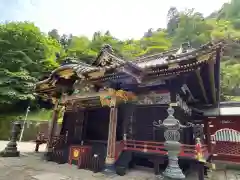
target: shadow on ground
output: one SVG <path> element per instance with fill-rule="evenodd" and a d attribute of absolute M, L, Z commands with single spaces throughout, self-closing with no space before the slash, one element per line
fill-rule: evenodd
<path fill-rule="evenodd" d="M 76 166 L 72 166 L 68 164 L 59 164 L 52 162 L 48 162 L 43 159 L 44 152 L 47 145 L 40 146 L 40 153 L 34 153 L 35 144 L 31 142 L 22 142 L 18 144 L 18 148 L 21 152 L 21 156 L 16 158 L 0 158 L 0 180 L 151 180 L 164 179 L 161 177 L 156 178 L 153 172 L 153 169 L 149 169 L 137 167 L 137 168 L 130 171 L 124 176 L 117 176 L 107 177 L 100 173 L 94 173 L 90 171 L 79 169 L 78 170 Z M 215 171 L 209 180 L 240 180 L 240 175 L 239 171 L 227 170 Z M 196 174 L 192 172 L 185 180 L 197 180 Z M 0 141 L 0 150 L 4 149 L 8 142 L 6 141 Z"/>

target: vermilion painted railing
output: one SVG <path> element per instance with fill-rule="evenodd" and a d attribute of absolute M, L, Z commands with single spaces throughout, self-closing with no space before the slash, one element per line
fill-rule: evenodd
<path fill-rule="evenodd" d="M 158 154 L 167 155 L 168 151 L 167 153 L 166 147 L 165 147 L 163 142 L 144 141 L 128 140 L 124 141 L 122 141 L 123 146 L 123 150 L 127 150 L 145 152 L 156 153 Z M 179 156 L 195 158 L 196 154 L 195 147 L 195 145 L 188 145 L 182 144 L 181 147 L 181 151 L 179 154 Z M 208 152 L 207 147 L 206 145 L 202 145 L 201 149 L 203 154 L 203 155 L 207 155 Z"/>

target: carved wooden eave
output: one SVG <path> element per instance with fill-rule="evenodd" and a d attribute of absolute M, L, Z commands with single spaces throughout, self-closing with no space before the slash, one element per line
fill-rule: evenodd
<path fill-rule="evenodd" d="M 113 52 L 113 50 L 111 46 L 109 45 L 104 45 L 101 49 L 96 59 L 93 61 L 92 65 L 98 67 L 103 67 L 107 65 L 107 64 L 111 64 L 112 63 L 112 59 L 108 56 L 108 54 Z"/>
<path fill-rule="evenodd" d="M 108 71 L 109 71 L 121 68 L 127 62 L 123 60 L 106 51 L 102 51 L 97 59 L 97 65 L 95 66 L 84 63 L 80 61 L 78 63 L 70 64 L 66 64 L 54 70 L 49 77 L 45 80 L 41 81 L 36 84 L 36 92 L 41 91 L 44 89 L 48 89 L 50 87 L 55 87 L 55 83 L 52 83 L 57 80 L 56 78 L 70 79 L 75 78 L 84 80 L 88 80 L 90 82 L 95 79 L 98 79 L 104 77 Z M 106 61 L 107 63 L 104 62 Z"/>
<path fill-rule="evenodd" d="M 66 64 L 58 68 L 52 72 L 49 78 L 36 84 L 36 93 L 47 93 L 57 90 L 56 84 L 59 84 L 59 77 L 72 83 L 77 80 L 82 82 L 84 81 L 90 84 L 95 85 L 100 87 L 107 86 L 114 80 L 122 79 L 127 78 L 134 78 L 138 81 L 134 82 L 135 83 L 140 84 L 147 81 L 151 79 L 158 80 L 167 79 L 178 76 L 182 74 L 189 74 L 189 72 L 193 72 L 200 68 L 206 64 L 209 64 L 211 57 L 216 53 L 216 49 L 220 47 L 220 42 L 216 43 L 209 43 L 204 45 L 197 49 L 192 49 L 188 51 L 183 51 L 180 53 L 176 53 L 177 49 L 163 53 L 155 55 L 148 56 L 143 58 L 139 58 L 134 61 L 129 62 L 115 56 L 109 46 L 105 49 L 103 48 L 96 59 L 92 65 L 87 64 L 82 62 L 71 64 Z M 205 101 L 210 101 L 204 97 Z M 199 81 L 201 85 L 201 80 L 199 80 Z M 130 81 L 127 83 L 133 83 Z"/>
<path fill-rule="evenodd" d="M 190 116 L 192 115 L 192 110 L 187 104 L 181 97 L 179 94 L 176 94 L 176 100 L 177 106 L 181 108 L 184 112 Z"/>
<path fill-rule="evenodd" d="M 221 46 L 222 42 L 215 43 L 211 43 L 211 42 L 204 45 L 197 49 L 191 49 L 191 51 L 186 51 L 185 53 L 177 54 L 176 55 L 176 50 L 169 51 L 165 53 L 158 54 L 136 59 L 136 61 L 130 61 L 138 67 L 143 70 L 145 77 L 143 78 L 150 77 L 151 75 L 152 78 L 157 77 L 162 78 L 168 76 L 177 75 L 194 71 L 200 67 L 205 64 L 208 64 L 211 56 L 215 53 L 215 50 Z M 95 79 L 93 81 L 97 82 L 102 82 L 110 80 L 127 78 L 126 77 L 128 76 L 125 74 L 114 73 L 110 74 L 108 74 L 106 78 L 106 76 Z"/>
<path fill-rule="evenodd" d="M 196 103 L 198 101 L 194 96 L 192 91 L 191 91 L 187 85 L 187 84 L 184 83 L 183 85 L 182 83 L 181 90 L 184 94 L 185 95 L 187 95 L 187 98 L 186 102 L 189 103 Z"/>
<path fill-rule="evenodd" d="M 100 94 L 98 93 L 88 93 L 82 94 L 78 93 L 80 94 L 66 95 L 67 94 L 63 95 L 62 94 L 61 101 L 60 100 L 61 104 L 65 104 L 69 102 L 71 102 L 80 101 L 88 99 L 92 99 L 100 97 Z"/>
<path fill-rule="evenodd" d="M 211 91 L 213 102 L 213 104 L 216 104 L 216 90 L 214 74 L 215 70 L 214 71 L 215 60 L 213 60 L 209 63 L 208 67 L 210 76 L 210 79 Z"/>
<path fill-rule="evenodd" d="M 130 92 L 125 92 L 121 90 L 117 91 L 116 91 L 112 89 L 105 89 L 103 90 L 98 92 L 80 93 L 69 95 L 63 94 L 59 103 L 66 106 L 67 111 L 71 111 L 78 108 L 94 107 L 99 106 L 111 106 L 114 102 L 114 106 L 122 102 L 132 101 L 136 96 L 134 95 Z M 109 101 L 109 103 L 104 100 L 110 98 Z M 122 96 L 125 94 L 127 96 Z M 130 96 L 131 94 L 131 98 Z"/>
<path fill-rule="evenodd" d="M 209 103 L 209 101 L 207 97 L 206 91 L 204 85 L 203 80 L 200 74 L 200 69 L 198 69 L 195 71 L 198 81 L 198 82 L 200 86 L 204 99 L 207 104 Z"/>
<path fill-rule="evenodd" d="M 154 105 L 152 104 L 158 105 L 156 104 L 161 105 L 167 105 L 171 103 L 171 101 L 170 92 L 168 91 L 164 91 L 162 92 L 151 92 L 147 94 L 143 94 L 138 96 L 138 99 L 137 104 L 142 105 L 150 104 Z"/>
<path fill-rule="evenodd" d="M 71 64 L 67 65 L 61 66 L 56 69 L 53 71 L 52 72 L 49 78 L 51 80 L 55 79 L 54 75 L 55 77 L 56 75 L 60 77 L 62 77 L 66 79 L 68 79 L 75 74 L 74 69 L 74 68 L 76 65 L 77 64 L 72 64 L 70 65 Z"/>
<path fill-rule="evenodd" d="M 125 61 L 122 59 L 117 57 L 113 54 L 113 50 L 111 46 L 107 44 L 103 46 L 94 62 L 92 64 L 93 66 L 105 68 L 117 67 L 123 65 L 121 64 L 125 64 Z"/>

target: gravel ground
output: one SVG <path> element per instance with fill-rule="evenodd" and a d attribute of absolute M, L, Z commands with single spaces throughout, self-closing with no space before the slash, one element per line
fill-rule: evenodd
<path fill-rule="evenodd" d="M 77 169 L 75 166 L 71 166 L 67 164 L 60 165 L 53 162 L 47 162 L 42 159 L 43 152 L 45 149 L 45 145 L 40 146 L 40 153 L 34 153 L 34 143 L 20 142 L 18 148 L 22 155 L 17 158 L 0 158 L 0 180 L 111 180 L 149 180 L 164 179 L 161 177 L 157 177 L 153 174 L 152 170 L 139 168 L 128 172 L 126 176 L 106 176 L 101 173 L 97 173 L 95 174 L 90 171 Z M 240 180 L 240 172 L 234 171 L 218 171 L 213 173 L 212 180 Z M 4 149 L 7 143 L 4 141 L 0 141 L 0 150 Z M 186 179 L 189 180 L 197 180 L 196 176 L 193 174 Z"/>

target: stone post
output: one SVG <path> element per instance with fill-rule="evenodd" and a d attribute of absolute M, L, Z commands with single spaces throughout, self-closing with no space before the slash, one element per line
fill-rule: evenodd
<path fill-rule="evenodd" d="M 20 133 L 21 129 L 21 124 L 18 120 L 17 122 L 14 122 L 13 125 L 11 137 L 10 141 L 7 145 L 5 149 L 1 152 L 0 151 L 0 156 L 5 157 L 17 157 L 21 154 L 20 153 L 17 149 L 17 144 L 16 142 Z"/>
<path fill-rule="evenodd" d="M 166 177 L 174 179 L 183 179 L 186 177 L 185 176 L 179 166 L 178 161 L 178 154 L 180 153 L 181 149 L 181 143 L 179 143 L 180 139 L 180 134 L 179 130 L 181 127 L 179 120 L 178 120 L 173 116 L 174 112 L 174 110 L 171 106 L 167 109 L 168 115 L 168 117 L 162 122 L 160 119 L 158 123 L 156 122 L 154 122 L 154 126 L 159 127 L 163 126 L 167 129 L 166 130 L 164 133 L 165 140 L 166 140 L 164 144 L 165 147 L 168 152 L 168 165 L 163 174 Z"/>

